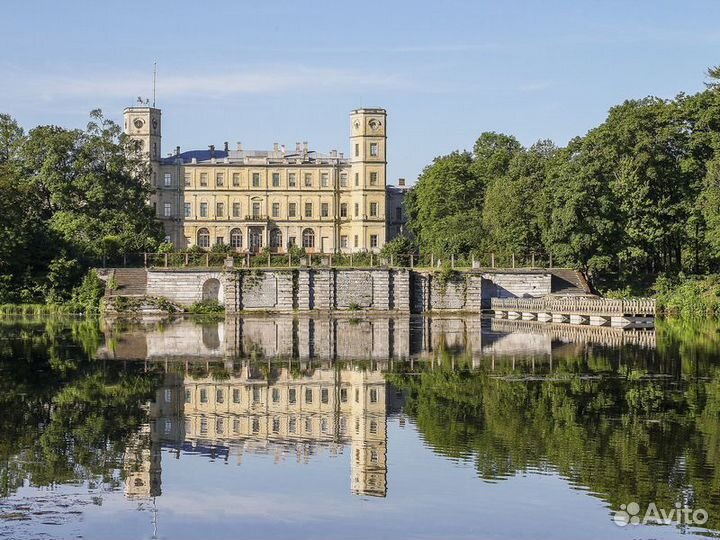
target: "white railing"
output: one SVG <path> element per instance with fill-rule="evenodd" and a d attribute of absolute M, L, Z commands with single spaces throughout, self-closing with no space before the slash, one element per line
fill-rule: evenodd
<path fill-rule="evenodd" d="M 537 313 L 542 312 L 566 314 L 601 315 L 654 315 L 656 311 L 655 299 L 637 299 L 627 300 L 596 298 L 562 298 L 545 297 L 541 298 L 491 298 L 491 309 L 499 311 L 513 311 Z"/>

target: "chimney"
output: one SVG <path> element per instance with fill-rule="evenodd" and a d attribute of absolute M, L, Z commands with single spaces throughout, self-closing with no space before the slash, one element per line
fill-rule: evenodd
<path fill-rule="evenodd" d="M 330 153 L 331 157 L 337 157 L 337 151 L 336 149 L 332 149 Z"/>
<path fill-rule="evenodd" d="M 235 144 L 237 144 L 237 151 L 240 152 L 244 149 L 243 148 L 242 142 L 239 141 Z"/>
<path fill-rule="evenodd" d="M 308 152 L 308 143 L 307 141 L 303 141 L 303 150 L 304 152 Z"/>
<path fill-rule="evenodd" d="M 405 178 L 398 178 L 398 186 L 403 187 L 406 185 L 405 182 Z"/>
<path fill-rule="evenodd" d="M 301 151 L 301 144 L 300 142 L 296 142 L 296 153 L 300 153 Z"/>
<path fill-rule="evenodd" d="M 180 154 L 180 146 L 176 146 L 175 151 L 175 156 L 179 156 Z"/>
<path fill-rule="evenodd" d="M 227 141 L 225 141 L 224 144 L 224 151 L 227 153 L 229 150 L 229 145 Z"/>
<path fill-rule="evenodd" d="M 213 145 L 209 145 L 209 148 L 210 158 L 214 158 L 215 156 L 215 146 Z"/>
<path fill-rule="evenodd" d="M 279 144 L 276 142 L 274 143 L 273 144 L 273 150 L 274 152 L 278 152 L 279 148 Z"/>

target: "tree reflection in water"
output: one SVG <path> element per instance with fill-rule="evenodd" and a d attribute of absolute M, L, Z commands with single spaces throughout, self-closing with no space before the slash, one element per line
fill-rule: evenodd
<path fill-rule="evenodd" d="M 403 394 L 402 416 L 411 418 L 425 442 L 437 455 L 472 463 L 480 478 L 491 483 L 529 471 L 554 472 L 605 501 L 613 510 L 630 501 L 670 508 L 677 502 L 709 511 L 709 529 L 720 529 L 719 467 L 720 459 L 720 335 L 716 321 L 659 321 L 652 346 L 615 346 L 551 339 L 550 354 L 501 356 L 497 332 L 484 335 L 483 347 L 471 346 L 472 332 L 427 336 L 427 325 L 423 321 L 422 334 L 378 332 L 368 320 L 351 326 L 290 322 L 286 338 L 288 355 L 279 359 L 257 342 L 246 341 L 252 325 L 245 324 L 246 336 L 237 337 L 206 324 L 201 327 L 199 343 L 212 349 L 212 356 L 166 355 L 153 362 L 148 343 L 159 343 L 167 328 L 107 327 L 93 320 L 11 319 L 0 322 L 0 495 L 8 497 L 27 481 L 35 487 L 89 480 L 126 493 L 159 495 L 160 453 L 154 446 L 163 438 L 155 432 L 164 412 L 156 405 L 172 390 L 180 422 L 188 389 L 206 381 L 227 387 L 221 398 L 229 405 L 242 367 L 251 386 L 263 381 L 265 399 L 271 400 L 283 383 L 347 369 L 385 374 L 389 395 Z M 298 358 L 309 327 L 313 344 L 328 342 L 320 329 L 330 328 L 336 342 L 326 350 L 347 350 L 353 329 L 392 338 L 389 357 L 368 361 Z M 112 351 L 137 350 L 148 357 L 142 363 L 108 358 Z M 224 351 L 226 340 L 234 340 L 246 357 L 230 356 Z M 255 413 L 249 410 L 229 417 L 223 429 L 229 433 L 231 422 Z M 156 479 L 142 467 L 155 461 Z M 382 446 L 394 443 L 381 428 Z M 133 346 L 131 336 L 142 337 L 142 346 Z M 282 431 L 268 418 L 269 431 Z M 398 332 L 399 323 L 384 326 Z M 518 333 L 519 344 L 529 335 Z M 95 359 L 100 348 L 105 359 Z"/>

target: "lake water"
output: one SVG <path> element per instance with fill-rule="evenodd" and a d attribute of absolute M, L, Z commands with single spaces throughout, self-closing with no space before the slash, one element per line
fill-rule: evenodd
<path fill-rule="evenodd" d="M 477 318 L 333 318 L 321 316 L 162 320 L 140 324 L 72 319 L 0 319 L 0 538 L 204 539 L 249 538 L 568 538 L 671 538 L 720 535 L 720 324 L 709 321 L 659 321 L 656 329 L 639 331 Z"/>

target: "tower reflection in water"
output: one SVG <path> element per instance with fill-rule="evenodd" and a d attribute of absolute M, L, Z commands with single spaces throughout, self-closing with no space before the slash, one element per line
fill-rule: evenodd
<path fill-rule="evenodd" d="M 389 317 L 361 319 L 232 317 L 220 322 L 200 324 L 185 320 L 159 325 L 117 330 L 111 325 L 105 329 L 109 345 L 100 349 L 98 355 L 105 359 L 138 360 L 165 366 L 165 382 L 148 408 L 149 422 L 138 431 L 125 449 L 125 496 L 135 499 L 161 495 L 161 449 L 177 454 L 198 454 L 213 459 L 242 461 L 244 454 L 271 454 L 279 461 L 290 458 L 307 463 L 318 452 L 342 453 L 348 447 L 350 451 L 350 490 L 356 495 L 384 497 L 387 493 L 387 416 L 401 412 L 402 398 L 385 380 L 384 373 L 399 363 L 412 370 L 415 362 L 435 362 L 439 350 L 460 354 L 474 367 L 485 365 L 492 370 L 503 360 L 516 369 L 516 360 L 540 372 L 553 370 L 553 358 L 576 357 L 584 348 L 627 345 L 643 349 L 655 349 L 655 333 L 651 330 L 628 330 L 474 318 L 435 317 L 431 318 Z"/>

